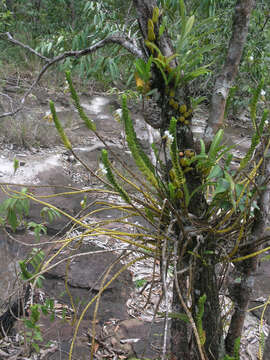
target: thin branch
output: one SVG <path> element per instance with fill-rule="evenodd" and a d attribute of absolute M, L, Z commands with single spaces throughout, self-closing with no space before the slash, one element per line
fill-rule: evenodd
<path fill-rule="evenodd" d="M 270 16 L 269 14 L 266 18 L 264 23 L 261 29 L 261 32 L 264 31 L 265 27 L 266 26 L 268 21 L 269 21 L 270 17 Z"/>
<path fill-rule="evenodd" d="M 29 51 L 35 55 L 39 57 L 49 63 L 50 59 L 46 57 L 39 53 L 35 50 L 29 46 L 13 38 L 11 34 L 9 32 L 5 32 L 7 33 L 0 34 L 0 37 L 4 37 L 6 35 L 8 39 L 8 41 L 25 49 Z"/>

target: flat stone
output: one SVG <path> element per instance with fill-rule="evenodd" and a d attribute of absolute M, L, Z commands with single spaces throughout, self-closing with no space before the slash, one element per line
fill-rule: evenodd
<path fill-rule="evenodd" d="M 68 268 L 68 277 L 67 281 L 68 287 L 68 292 L 65 287 L 66 262 L 59 265 L 45 274 L 47 281 L 44 282 L 44 288 L 46 293 L 51 297 L 56 298 L 60 301 L 65 303 L 71 306 L 71 299 L 68 293 L 70 293 L 75 303 L 78 304 L 77 309 L 79 315 L 83 310 L 84 306 L 95 296 L 102 287 L 102 279 L 109 266 L 117 260 L 117 256 L 109 252 L 95 253 L 89 255 L 81 256 L 72 260 Z M 133 288 L 131 273 L 127 270 L 124 270 L 104 291 L 99 304 L 98 313 L 98 320 L 105 321 L 111 318 L 127 319 L 126 303 Z M 91 244 L 89 245 L 84 245 L 79 249 L 74 252 L 75 253 L 98 252 L 96 251 L 105 250 Z M 111 280 L 112 276 L 116 274 L 124 265 L 117 262 L 105 282 L 106 283 Z M 95 305 L 94 303 L 85 314 L 85 318 L 92 319 Z M 67 254 L 63 254 L 55 260 L 58 261 Z"/>

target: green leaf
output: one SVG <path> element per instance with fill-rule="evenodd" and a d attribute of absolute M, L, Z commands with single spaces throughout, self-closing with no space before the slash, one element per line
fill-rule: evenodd
<path fill-rule="evenodd" d="M 14 158 L 13 162 L 14 174 L 15 174 L 20 165 L 19 161 L 15 158 Z"/>
<path fill-rule="evenodd" d="M 31 318 L 35 323 L 39 320 L 40 316 L 39 308 L 38 304 L 35 304 L 30 307 L 31 313 Z"/>
<path fill-rule="evenodd" d="M 66 318 L 67 310 L 65 307 L 62 312 L 62 319 L 65 319 Z"/>
<path fill-rule="evenodd" d="M 168 315 L 169 318 L 182 320 L 183 321 L 187 323 L 191 322 L 189 320 L 189 319 L 186 314 L 183 313 L 169 312 Z M 162 317 L 165 317 L 166 313 L 164 312 L 158 312 L 158 315 Z"/>
<path fill-rule="evenodd" d="M 46 306 L 42 305 L 41 306 L 41 310 L 44 315 L 48 315 L 49 313 L 49 312 Z"/>
<path fill-rule="evenodd" d="M 183 36 L 187 36 L 191 30 L 193 26 L 195 19 L 194 15 L 192 15 L 187 21 L 185 28 L 185 35 Z"/>
<path fill-rule="evenodd" d="M 218 180 L 217 186 L 214 193 L 214 196 L 220 193 L 226 192 L 230 187 L 230 184 L 226 179 L 222 178 Z"/>
<path fill-rule="evenodd" d="M 224 132 L 223 128 L 222 130 L 221 128 L 215 135 L 210 147 L 208 155 L 210 161 L 215 161 L 218 153 L 220 144 L 223 138 Z"/>
<path fill-rule="evenodd" d="M 7 219 L 8 223 L 11 227 L 14 232 L 16 231 L 18 224 L 18 222 L 17 217 L 15 212 L 11 207 L 8 211 L 8 214 Z"/>
<path fill-rule="evenodd" d="M 111 76 L 114 81 L 118 80 L 120 76 L 119 71 L 119 69 L 117 65 L 113 59 L 109 59 L 109 68 Z"/>
<path fill-rule="evenodd" d="M 25 319 L 24 322 L 25 326 L 30 329 L 34 329 L 35 328 L 35 324 L 30 320 L 29 319 Z"/>
<path fill-rule="evenodd" d="M 184 0 L 179 0 L 179 6 L 180 4 L 179 9 L 180 15 L 181 17 L 183 30 L 182 30 L 184 33 L 186 18 L 186 12 Z"/>
<path fill-rule="evenodd" d="M 116 180 L 114 175 L 111 169 L 111 166 L 108 158 L 108 154 L 107 150 L 103 149 L 101 153 L 102 161 L 106 170 L 106 174 L 107 178 L 112 185 L 115 189 L 126 202 L 130 204 L 131 202 L 130 198 L 125 190 L 120 186 Z"/>
<path fill-rule="evenodd" d="M 230 186 L 230 189 L 232 193 L 235 191 L 235 184 L 232 177 L 231 176 L 227 171 L 224 171 L 225 179 L 229 182 Z"/>
<path fill-rule="evenodd" d="M 228 168 L 233 158 L 233 153 L 232 155 L 231 153 L 227 155 L 227 158 L 225 162 L 225 168 Z"/>
<path fill-rule="evenodd" d="M 209 175 L 207 179 L 209 180 L 213 178 L 219 178 L 223 176 L 223 170 L 219 165 L 215 165 L 211 170 Z"/>
<path fill-rule="evenodd" d="M 43 282 L 41 281 L 45 278 L 43 276 L 39 276 L 36 281 L 36 284 L 37 288 L 42 288 L 43 286 Z"/>
<path fill-rule="evenodd" d="M 158 181 L 155 175 L 155 169 L 151 161 L 147 155 L 143 150 L 137 138 L 129 112 L 127 106 L 127 99 L 124 94 L 122 97 L 122 103 L 123 117 L 125 128 L 127 142 L 130 150 L 132 154 L 133 158 L 137 165 L 140 170 L 146 178 L 154 187 L 158 188 Z"/>
<path fill-rule="evenodd" d="M 38 354 L 40 352 L 40 348 L 38 344 L 33 342 L 32 341 L 31 345 Z"/>
<path fill-rule="evenodd" d="M 21 272 L 21 276 L 23 280 L 27 280 L 32 277 L 32 274 L 27 270 L 25 260 L 23 261 L 19 261 L 19 264 Z"/>
<path fill-rule="evenodd" d="M 36 329 L 35 334 L 34 332 L 33 340 L 38 341 L 43 341 L 43 339 L 41 333 L 41 332 Z"/>
<path fill-rule="evenodd" d="M 160 38 L 163 34 L 165 30 L 165 25 L 163 24 L 161 24 L 159 28 L 159 36 Z"/>
<path fill-rule="evenodd" d="M 135 287 L 138 288 L 142 287 L 147 281 L 144 279 L 137 279 L 139 280 L 135 280 L 135 281 L 134 284 L 135 282 Z"/>

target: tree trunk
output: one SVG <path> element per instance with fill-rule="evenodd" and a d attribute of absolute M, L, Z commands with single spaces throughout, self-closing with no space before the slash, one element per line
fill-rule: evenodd
<path fill-rule="evenodd" d="M 177 275 L 176 283 L 174 284 L 173 297 L 173 312 L 182 314 L 186 311 L 179 299 L 179 295 L 176 290 L 176 286 L 180 289 L 181 295 L 187 308 L 191 310 L 192 316 L 195 322 L 197 314 L 196 304 L 201 295 L 206 294 L 205 313 L 202 319 L 203 325 L 207 335 L 206 337 L 205 346 L 198 344 L 198 339 L 194 336 L 191 324 L 177 318 L 173 318 L 171 324 L 171 351 L 172 359 L 177 360 L 198 360 L 202 359 L 202 353 L 205 352 L 205 358 L 214 359 L 213 355 L 218 359 L 218 354 L 222 331 L 221 330 L 221 318 L 219 306 L 219 293 L 217 287 L 218 283 L 215 274 L 215 265 L 209 257 L 207 265 L 203 265 L 201 261 L 195 262 L 192 272 L 193 279 L 192 280 L 189 272 Z M 177 117 L 178 113 L 169 106 L 168 96 L 165 92 L 164 83 L 161 77 L 159 69 L 153 66 L 152 70 L 154 86 L 158 90 L 160 97 L 158 104 L 161 110 L 161 122 L 160 129 L 161 135 L 168 129 L 172 116 Z M 147 29 L 148 19 L 152 18 L 153 9 L 156 5 L 156 1 L 134 0 L 134 4 L 136 8 L 138 16 L 138 20 L 144 39 L 147 39 L 148 34 Z M 192 130 L 190 125 L 184 127 L 179 124 L 177 131 L 177 142 L 179 150 L 194 149 L 194 142 Z M 205 212 L 207 205 L 205 200 L 199 190 L 193 197 L 189 205 L 188 211 L 196 216 L 201 217 Z M 156 36 L 155 44 L 164 56 L 168 57 L 174 54 L 174 50 L 170 39 L 168 35 L 165 31 L 161 37 Z M 186 173 L 186 181 L 190 194 L 201 185 L 201 173 L 200 175 L 195 168 L 191 171 Z M 185 256 L 179 256 L 179 260 L 177 266 L 179 272 L 192 261 L 193 255 L 184 250 L 186 238 L 182 242 L 178 240 L 178 253 L 185 252 Z M 180 99 L 190 108 L 189 90 L 187 86 L 176 89 L 177 93 L 176 97 Z M 191 240 L 190 250 L 192 253 L 197 243 L 197 239 Z M 175 58 L 170 65 L 173 67 L 177 66 L 177 61 Z M 151 54 L 146 47 L 145 52 L 148 58 Z M 199 296 L 195 295 L 194 288 L 198 291 Z M 191 281 L 194 282 L 190 287 L 190 291 L 188 285 Z M 179 228 L 175 230 L 176 235 L 179 230 Z M 158 34 L 158 28 L 155 29 Z M 207 249 L 201 249 L 202 252 Z M 179 208 L 179 212 L 183 211 Z"/>
<path fill-rule="evenodd" d="M 208 359 L 215 360 L 219 359 L 220 348 L 222 335 L 222 331 L 221 312 L 219 302 L 219 293 L 218 282 L 216 276 L 214 259 L 210 257 L 208 259 L 204 257 L 204 262 L 208 261 L 206 264 L 199 261 L 198 265 L 194 269 L 194 285 L 195 305 L 193 309 L 193 317 L 196 318 L 198 310 L 197 305 L 199 302 L 199 297 L 205 294 L 206 296 L 206 300 L 204 306 L 204 311 L 202 321 L 202 327 L 205 334 L 205 339 L 204 348 Z"/>
<path fill-rule="evenodd" d="M 175 359 L 180 359 L 191 360 L 190 342 L 191 336 L 191 332 L 192 330 L 190 325 L 183 321 L 175 319 L 172 319 L 171 328 L 171 349 L 172 359 L 177 360 Z M 184 313 L 183 309 L 180 303 L 175 282 L 174 281 L 173 292 L 173 313 Z M 177 279 L 181 293 L 184 297 L 187 291 L 186 286 L 186 276 L 178 275 Z M 185 301 L 188 300 L 184 298 Z"/>
<path fill-rule="evenodd" d="M 240 62 L 248 31 L 248 27 L 251 14 L 255 1 L 253 0 L 237 0 L 233 23 L 231 40 L 229 44 L 227 57 L 221 73 L 217 76 L 211 101 L 210 115 L 209 115 L 207 127 L 205 133 L 206 142 L 208 142 L 213 138 L 213 134 L 217 131 L 217 129 L 223 125 L 225 107 L 227 98 L 230 90 L 237 75 Z"/>
<path fill-rule="evenodd" d="M 252 292 L 254 280 L 253 279 L 253 273 L 257 267 L 258 256 L 240 262 L 240 267 L 238 264 L 238 268 L 241 278 L 241 284 L 236 283 L 232 285 L 231 291 L 231 296 L 234 302 L 234 313 L 231 321 L 229 330 L 225 342 L 226 350 L 229 355 L 233 355 L 234 349 L 234 344 L 236 339 L 241 336 L 245 318 L 245 315 L 248 308 L 249 302 Z M 269 181 L 270 177 L 270 161 L 268 157 L 264 161 L 264 166 L 261 166 L 258 178 L 263 178 L 268 179 L 265 190 L 260 193 L 258 204 L 259 210 L 256 210 L 254 223 L 252 229 L 249 243 L 251 244 L 241 251 L 240 256 L 243 256 L 254 253 L 259 250 L 259 246 L 255 242 L 260 238 L 268 235 L 269 231 L 270 197 L 270 185 Z M 260 150 L 261 154 L 264 148 L 263 145 Z M 266 356 L 264 360 L 268 358 Z"/>

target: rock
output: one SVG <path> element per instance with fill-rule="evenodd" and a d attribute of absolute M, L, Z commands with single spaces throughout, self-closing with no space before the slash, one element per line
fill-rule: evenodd
<path fill-rule="evenodd" d="M 102 278 L 109 265 L 117 260 L 117 256 L 110 252 L 106 252 L 98 253 L 98 251 L 105 251 L 93 244 L 84 245 L 73 253 L 84 253 L 93 252 L 93 254 L 82 256 L 71 260 L 68 270 L 68 278 L 67 283 L 69 287 L 68 289 L 75 303 L 78 304 L 77 308 L 78 314 L 81 314 L 86 304 L 96 295 L 102 286 Z M 106 289 L 102 295 L 98 310 L 97 318 L 102 322 L 112 318 L 126 319 L 128 316 L 126 309 L 126 303 L 133 287 L 132 278 L 130 272 L 125 269 Z M 66 261 L 53 269 L 48 271 L 45 275 L 47 280 L 44 284 L 44 290 L 49 296 L 57 299 L 71 306 L 71 299 L 65 288 Z M 107 282 L 124 266 L 117 262 L 106 281 Z M 85 314 L 85 319 L 92 319 L 95 305 L 94 303 Z M 57 262 L 68 254 L 63 254 L 57 257 Z"/>
<path fill-rule="evenodd" d="M 42 187 L 29 187 L 28 191 L 32 193 L 36 198 L 40 199 L 40 197 L 45 196 L 45 198 L 41 198 L 42 201 L 47 202 L 66 213 L 74 217 L 81 209 L 80 203 L 84 196 L 84 194 L 68 194 L 58 195 L 62 193 L 72 192 L 71 187 L 75 188 L 76 187 L 64 173 L 62 167 L 54 167 L 51 169 L 40 172 L 37 176 L 38 182 L 44 186 Z M 67 230 L 67 226 L 70 222 L 69 218 L 62 215 L 53 221 L 48 223 L 47 226 L 48 233 L 53 235 L 59 232 L 62 233 Z M 31 200 L 29 218 L 32 221 L 39 223 L 43 222 L 44 220 L 40 213 L 41 211 L 46 205 Z M 46 198 L 47 194 L 55 195 L 55 197 Z"/>
<path fill-rule="evenodd" d="M 151 324 L 135 319 L 129 319 L 122 321 L 113 321 L 107 322 L 105 326 L 100 331 L 100 333 L 96 332 L 98 339 L 105 344 L 105 347 L 110 348 L 112 352 L 118 354 L 122 353 L 126 356 L 133 356 L 137 358 L 148 358 L 155 359 L 159 358 L 163 342 L 163 330 L 164 324 L 163 322 Z"/>

